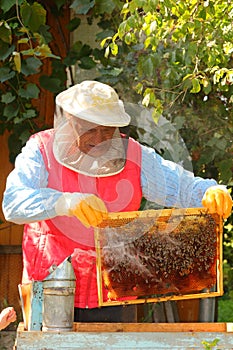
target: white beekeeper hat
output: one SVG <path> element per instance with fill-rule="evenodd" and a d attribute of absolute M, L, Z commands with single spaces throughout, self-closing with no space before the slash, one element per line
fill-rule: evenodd
<path fill-rule="evenodd" d="M 130 122 L 130 116 L 125 111 L 123 103 L 119 98 L 118 95 L 114 89 L 108 85 L 95 81 L 84 81 L 71 87 L 57 95 L 56 100 L 56 105 L 60 107 L 65 111 L 70 114 L 81 119 L 100 125 L 116 127 L 120 127 L 127 126 Z"/>

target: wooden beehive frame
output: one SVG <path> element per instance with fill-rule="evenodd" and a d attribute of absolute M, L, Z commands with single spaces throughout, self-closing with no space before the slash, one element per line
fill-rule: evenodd
<path fill-rule="evenodd" d="M 158 302 L 172 300 L 179 300 L 214 297 L 223 295 L 223 286 L 222 263 L 222 230 L 223 225 L 222 218 L 215 214 L 211 215 L 216 225 L 215 228 L 217 242 L 216 243 L 216 254 L 217 258 L 216 263 L 216 281 L 214 291 L 211 289 L 204 291 L 179 295 L 173 294 L 169 295 L 149 296 L 137 298 L 136 299 L 124 298 L 120 300 L 113 300 L 103 301 L 103 270 L 101 254 L 102 248 L 102 238 L 103 228 L 109 227 L 113 227 L 119 220 L 122 221 L 132 220 L 136 218 L 140 220 L 141 218 L 150 220 L 154 218 L 155 222 L 162 222 L 167 220 L 165 219 L 180 217 L 186 218 L 186 216 L 199 217 L 206 217 L 210 215 L 205 208 L 187 208 L 185 209 L 172 209 L 154 210 L 136 211 L 132 212 L 110 213 L 108 220 L 102 223 L 101 227 L 95 228 L 95 241 L 97 257 L 97 261 L 96 266 L 97 270 L 98 302 L 99 306 L 107 306 L 131 304 L 137 304 L 149 302 Z"/>

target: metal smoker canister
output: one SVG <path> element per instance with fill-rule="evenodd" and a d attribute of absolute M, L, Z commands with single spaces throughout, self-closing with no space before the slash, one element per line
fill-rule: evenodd
<path fill-rule="evenodd" d="M 73 268 L 71 262 L 71 256 L 62 262 L 59 266 L 52 266 L 51 268 L 53 270 L 48 277 L 43 280 L 43 296 L 44 294 L 42 312 L 43 318 L 42 327 L 42 331 L 72 331 L 73 326 L 74 312 L 74 305 L 75 283 L 75 276 Z"/>

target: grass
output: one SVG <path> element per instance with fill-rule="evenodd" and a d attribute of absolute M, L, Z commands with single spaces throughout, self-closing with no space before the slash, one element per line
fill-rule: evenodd
<path fill-rule="evenodd" d="M 218 303 L 218 322 L 233 322 L 233 291 L 231 291 L 228 295 L 222 296 L 224 297 L 219 298 Z"/>

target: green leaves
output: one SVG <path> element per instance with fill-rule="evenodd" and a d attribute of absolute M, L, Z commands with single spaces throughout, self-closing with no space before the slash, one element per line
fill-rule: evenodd
<path fill-rule="evenodd" d="M 13 45 L 9 46 L 9 45 L 1 40 L 0 41 L 0 60 L 4 60 L 3 61 L 7 59 L 13 52 L 15 50 L 15 46 Z"/>
<path fill-rule="evenodd" d="M 222 86 L 229 85 L 233 84 L 233 69 L 225 69 L 227 68 L 218 69 L 218 67 L 213 67 L 215 68 L 211 71 L 215 73 L 214 74 L 213 80 L 214 84 L 216 84 L 220 83 Z"/>
<path fill-rule="evenodd" d="M 11 68 L 5 67 L 0 67 L 0 82 L 2 83 L 13 78 L 15 76 L 15 72 L 11 70 L 9 69 Z"/>
<path fill-rule="evenodd" d="M 76 41 L 67 55 L 68 56 L 64 59 L 64 63 L 68 66 L 75 64 L 78 64 L 80 68 L 85 69 L 90 69 L 95 67 L 96 63 L 92 57 L 93 51 L 90 46 L 85 44 L 83 45 L 81 41 Z"/>
<path fill-rule="evenodd" d="M 35 32 L 39 30 L 40 26 L 45 24 L 46 22 L 46 11 L 39 3 L 35 2 L 31 5 L 25 1 L 20 7 L 20 12 L 22 19 L 22 21 L 27 28 L 33 32 Z"/>
<path fill-rule="evenodd" d="M 191 88 L 190 93 L 196 93 L 200 92 L 201 88 L 200 82 L 199 79 L 195 78 L 194 78 L 191 80 L 192 84 L 192 90 Z"/>
<path fill-rule="evenodd" d="M 80 26 L 81 20 L 81 19 L 76 17 L 72 19 L 71 19 L 68 25 L 67 26 L 67 27 L 69 30 L 71 32 L 78 28 Z"/>
<path fill-rule="evenodd" d="M 3 21 L 1 22 L 0 23 L 0 36 L 1 40 L 5 43 L 10 44 L 12 43 L 12 34 L 11 29 L 7 22 Z"/>
<path fill-rule="evenodd" d="M 9 92 L 5 94 L 2 94 L 1 98 L 1 102 L 5 104 L 8 104 L 12 102 L 16 99 L 16 96 L 15 96 L 11 94 L 13 93 Z"/>
<path fill-rule="evenodd" d="M 70 7 L 73 9 L 76 14 L 87 14 L 89 10 L 90 10 L 94 7 L 95 3 L 95 1 L 93 0 L 74 0 L 71 5 Z"/>
<path fill-rule="evenodd" d="M 10 44 L 12 44 L 12 32 L 10 27 L 6 21 L 1 21 L 0 24 L 0 60 L 2 59 L 4 60 L 11 55 L 11 54 L 14 50 L 15 46 Z"/>
<path fill-rule="evenodd" d="M 225 156 L 227 160 L 232 157 L 233 119 L 232 115 L 233 105 L 233 72 L 232 68 L 233 36 L 233 23 L 232 19 L 233 5 L 228 0 L 199 2 L 195 0 L 181 1 L 176 2 L 172 0 L 155 1 L 132 0 L 124 3 L 121 13 L 121 20 L 115 33 L 100 39 L 106 51 L 106 55 L 113 65 L 117 63 L 117 59 L 121 60 L 124 67 L 124 76 L 131 86 L 133 80 L 133 89 L 139 96 L 140 101 L 146 106 L 153 107 L 157 113 L 161 112 L 171 120 L 183 118 L 184 121 L 180 130 L 190 149 L 198 149 L 199 156 L 195 158 L 196 171 L 201 175 L 224 178 L 225 182 L 230 182 L 232 178 L 232 166 L 228 161 L 222 163 L 221 159 Z M 215 133 L 216 129 L 220 130 L 219 138 Z M 189 128 L 194 131 L 191 138 L 190 133 Z M 122 52 L 128 52 L 123 59 Z M 112 50 L 114 44 L 118 50 Z"/>
<path fill-rule="evenodd" d="M 14 6 L 15 6 L 16 1 L 14 0 L 1 0 L 0 4 L 0 8 L 4 11 L 2 12 L 6 12 L 8 11 Z M 20 5 L 22 4 L 23 0 L 19 0 L 18 3 Z"/>
<path fill-rule="evenodd" d="M 201 342 L 206 350 L 210 350 L 214 348 L 213 347 L 217 346 L 218 342 L 219 344 L 220 339 L 216 338 L 212 341 L 210 343 L 209 341 L 205 341 L 205 340 Z"/>
<path fill-rule="evenodd" d="M 55 0 L 55 3 L 59 11 L 61 9 L 59 8 L 63 8 L 61 7 L 66 4 L 66 0 Z"/>
<path fill-rule="evenodd" d="M 6 119 L 7 121 L 11 121 L 15 117 L 18 115 L 19 111 L 19 106 L 17 102 L 16 103 L 6 104 L 6 105 L 3 110 L 3 116 L 7 118 Z"/>
<path fill-rule="evenodd" d="M 18 92 L 19 96 L 21 96 L 23 98 L 30 99 L 28 100 L 38 98 L 40 90 L 39 89 L 36 84 L 30 83 L 28 84 L 27 84 L 25 88 L 20 88 Z"/>
<path fill-rule="evenodd" d="M 40 90 L 41 86 L 37 86 L 34 81 L 33 75 L 40 73 L 43 63 L 44 58 L 49 58 L 53 61 L 61 58 L 54 55 L 49 46 L 52 37 L 49 31 L 50 27 L 46 24 L 47 18 L 47 13 L 44 7 L 37 1 L 31 1 L 20 0 L 16 1 L 6 0 L 1 0 L 0 4 L 2 19 L 0 23 L 0 81 L 1 85 L 0 94 L 1 107 L 0 112 L 0 132 L 3 133 L 7 128 L 11 134 L 9 141 L 10 158 L 12 162 L 31 132 L 38 130 L 37 124 L 32 120 L 38 115 L 38 111 L 33 106 L 34 100 L 39 98 Z M 57 77 L 56 84 L 56 92 L 64 88 L 64 76 L 63 72 L 64 66 L 62 62 L 59 69 L 55 68 Z M 58 8 L 65 3 L 65 0 L 57 1 Z M 46 83 L 44 88 L 47 89 Z"/>
<path fill-rule="evenodd" d="M 22 61 L 22 65 L 21 70 L 22 74 L 24 74 L 26 76 L 38 73 L 39 71 L 40 66 L 41 68 L 42 63 L 38 58 L 34 57 L 30 57 Z"/>
<path fill-rule="evenodd" d="M 24 112 L 23 112 L 21 116 L 20 115 L 15 118 L 14 119 L 14 123 L 17 124 L 24 122 L 26 121 L 24 120 L 30 119 L 36 117 L 37 114 L 35 110 L 33 109 L 28 109 Z"/>
<path fill-rule="evenodd" d="M 156 57 L 152 54 L 148 55 L 142 56 L 141 55 L 138 67 L 139 68 L 139 72 L 142 76 L 146 76 L 150 78 L 153 78 L 156 72 L 156 64 L 155 66 L 156 61 Z"/>
<path fill-rule="evenodd" d="M 115 8 L 116 6 L 116 1 L 110 0 L 95 0 L 96 13 L 97 12 L 99 14 L 106 13 L 111 14 Z"/>
<path fill-rule="evenodd" d="M 228 1 L 218 2 L 207 2 L 203 5 L 191 0 L 184 2 L 165 1 L 161 2 L 156 1 L 150 2 L 133 0 L 129 3 L 126 3 L 122 10 L 122 21 L 119 25 L 118 32 L 119 39 L 132 47 L 137 43 L 143 43 L 144 47 L 144 51 L 149 55 L 151 50 L 156 52 L 156 56 L 160 58 L 161 65 L 159 70 L 161 75 L 166 76 L 165 70 L 171 69 L 171 64 L 175 64 L 177 68 L 176 78 L 180 78 L 180 80 L 170 81 L 175 86 L 185 87 L 185 91 L 187 92 L 187 85 L 180 84 L 187 74 L 195 75 L 191 80 L 191 84 L 188 89 L 191 94 L 196 94 L 204 91 L 207 95 L 212 90 L 211 83 L 215 84 L 223 91 L 231 81 L 229 78 L 219 80 L 211 72 L 211 68 L 220 64 L 225 65 L 230 61 L 230 56 L 233 51 L 232 44 L 233 40 L 232 7 Z M 151 80 L 153 72 L 151 59 L 146 60 L 142 59 L 145 63 L 143 76 L 147 76 Z M 141 55 L 144 55 L 143 49 L 138 56 L 139 67 L 138 71 L 142 73 Z M 177 61 L 163 60 L 163 55 L 166 51 L 166 56 Z M 199 75 L 204 71 L 206 77 L 204 81 Z M 106 50 L 111 53 L 110 42 Z"/>
<path fill-rule="evenodd" d="M 54 78 L 56 77 L 42 75 L 40 78 L 40 86 L 43 88 L 56 94 L 60 92 L 64 89 L 63 84 L 61 84 L 61 80 L 58 78 Z"/>

